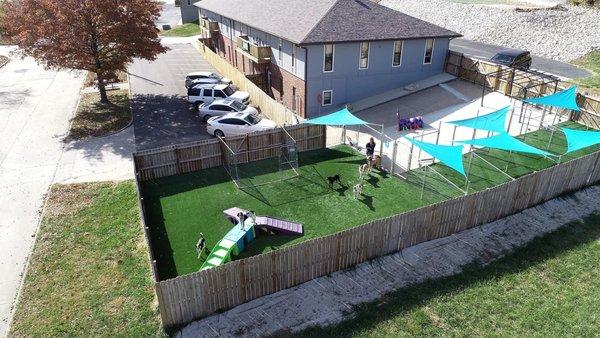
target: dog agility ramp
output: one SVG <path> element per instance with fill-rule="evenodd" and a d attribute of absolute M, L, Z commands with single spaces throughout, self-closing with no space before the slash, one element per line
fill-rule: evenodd
<path fill-rule="evenodd" d="M 303 228 L 302 224 L 291 222 L 270 217 L 256 217 L 256 225 L 259 227 L 264 227 L 269 230 L 282 234 L 299 235 L 303 234 Z"/>

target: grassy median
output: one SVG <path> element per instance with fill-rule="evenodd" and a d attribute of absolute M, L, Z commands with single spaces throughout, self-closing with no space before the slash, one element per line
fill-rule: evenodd
<path fill-rule="evenodd" d="M 161 34 L 162 36 L 173 37 L 188 37 L 198 35 L 200 34 L 200 30 L 199 21 L 187 23 L 173 28 L 169 30 L 162 31 Z"/>
<path fill-rule="evenodd" d="M 147 260 L 146 245 L 140 225 L 135 185 L 131 180 L 120 183 L 105 183 L 58 185 L 52 187 L 17 307 L 9 336 L 83 336 L 87 337 L 106 336 L 145 337 L 163 335 L 158 314 L 149 265 Z"/>
<path fill-rule="evenodd" d="M 130 123 L 132 118 L 131 114 L 129 90 L 112 90 L 107 92 L 110 103 L 100 103 L 100 93 L 82 93 L 80 102 L 72 122 L 68 140 L 79 140 L 88 138 L 105 136 L 122 129 Z"/>
<path fill-rule="evenodd" d="M 581 58 L 574 61 L 573 63 L 584 68 L 585 68 L 593 73 L 593 75 L 589 77 L 575 81 L 575 83 L 582 87 L 583 89 L 588 91 L 595 96 L 600 97 L 600 51 L 594 51 L 589 53 Z"/>

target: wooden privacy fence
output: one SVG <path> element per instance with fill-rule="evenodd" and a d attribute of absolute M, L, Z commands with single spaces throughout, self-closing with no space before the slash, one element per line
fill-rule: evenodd
<path fill-rule="evenodd" d="M 600 151 L 586 156 L 536 172 L 488 190 L 453 199 L 387 218 L 375 221 L 344 231 L 257 256 L 235 261 L 219 267 L 159 282 L 155 284 L 163 325 L 169 326 L 182 324 L 246 302 L 355 265 L 377 257 L 396 252 L 419 243 L 443 237 L 508 216 L 568 192 L 577 190 L 600 181 Z"/>
<path fill-rule="evenodd" d="M 524 83 L 512 82 L 510 78 L 526 72 L 521 70 L 509 69 L 508 67 L 502 66 L 474 58 L 468 57 L 460 53 L 450 51 L 446 60 L 445 71 L 462 79 L 478 84 L 483 85 L 484 81 L 489 90 L 497 91 L 514 98 L 520 99 L 529 98 L 546 95 L 554 93 L 555 88 L 553 84 L 539 84 L 529 87 L 532 83 Z M 600 129 L 600 99 L 586 94 L 578 93 L 577 97 L 577 101 L 582 113 L 571 115 L 571 119 L 583 124 L 594 129 Z M 486 77 L 485 74 L 501 71 L 499 70 L 511 70 L 503 73 L 500 77 L 491 75 Z M 570 87 L 572 84 L 560 82 L 556 89 L 561 90 Z"/>
<path fill-rule="evenodd" d="M 203 44 L 198 43 L 198 49 L 206 60 L 223 76 L 231 79 L 238 88 L 249 93 L 252 104 L 258 106 L 262 114 L 266 115 L 270 119 L 281 125 L 293 125 L 301 123 L 305 120 L 280 103 L 276 101 L 250 80 L 241 72 L 224 59 L 212 51 Z"/>
<path fill-rule="evenodd" d="M 214 138 L 206 140 L 143 151 L 138 152 L 133 155 L 138 179 L 142 181 L 191 172 L 223 165 L 222 156 L 222 150 L 218 139 Z M 246 153 L 247 162 L 259 161 L 273 156 L 272 145 L 281 143 L 284 131 L 280 128 L 234 137 L 225 137 L 226 142 L 231 145 L 236 146 L 243 144 L 244 149 L 239 149 L 239 153 Z M 325 148 L 326 133 L 324 126 L 303 124 L 285 127 L 286 131 L 295 139 L 299 152 Z"/>

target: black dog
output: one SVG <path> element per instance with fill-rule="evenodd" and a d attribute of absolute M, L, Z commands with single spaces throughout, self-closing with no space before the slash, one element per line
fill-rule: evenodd
<path fill-rule="evenodd" d="M 333 187 L 333 185 L 336 181 L 341 187 L 342 185 L 339 173 L 335 175 L 329 176 L 326 178 L 330 187 Z"/>

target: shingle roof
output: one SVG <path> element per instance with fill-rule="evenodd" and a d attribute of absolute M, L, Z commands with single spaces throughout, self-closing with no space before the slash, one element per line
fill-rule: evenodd
<path fill-rule="evenodd" d="M 196 6 L 243 23 L 247 25 L 298 44 L 302 41 L 336 2 L 338 0 L 203 0 L 196 3 Z"/>
<path fill-rule="evenodd" d="M 457 37 L 461 35 L 454 32 L 375 3 L 369 0 L 203 0 L 196 3 L 196 6 L 224 16 L 243 23 L 255 28 L 286 39 L 298 44 L 310 44 L 334 42 L 346 42 L 407 39 L 437 37 Z"/>
<path fill-rule="evenodd" d="M 303 39 L 302 43 L 307 44 L 333 42 L 348 42 L 382 40 L 391 40 L 438 37 L 460 37 L 460 34 L 375 3 L 369 0 L 339 0 L 324 16 L 309 34 Z"/>

